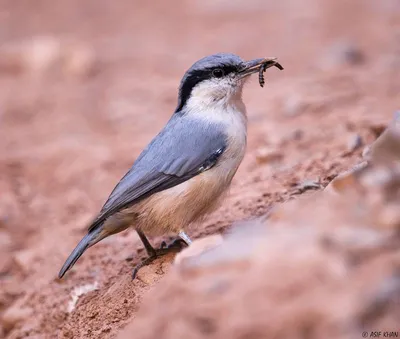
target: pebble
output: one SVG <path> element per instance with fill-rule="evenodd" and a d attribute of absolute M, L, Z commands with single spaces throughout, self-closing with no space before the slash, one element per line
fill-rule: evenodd
<path fill-rule="evenodd" d="M 374 134 L 375 138 L 377 138 L 386 130 L 387 126 L 382 124 L 377 124 L 369 126 L 370 131 Z"/>
<path fill-rule="evenodd" d="M 320 189 L 321 188 L 321 184 L 319 182 L 312 180 L 306 180 L 300 183 L 295 186 L 296 189 L 302 192 L 308 190 L 316 189 Z"/>
<path fill-rule="evenodd" d="M 257 163 L 262 164 L 276 162 L 282 160 L 283 156 L 281 152 L 277 150 L 264 147 L 257 150 L 256 155 L 256 159 Z"/>
<path fill-rule="evenodd" d="M 11 259 L 12 258 L 7 257 L 3 255 L 3 256 L 0 257 L 0 279 L 5 276 L 6 276 L 11 272 L 13 263 Z M 0 297 L 0 308 L 2 303 Z"/>
<path fill-rule="evenodd" d="M 59 59 L 61 52 L 61 44 L 59 40 L 53 37 L 47 36 L 40 36 L 32 38 L 22 50 L 21 52 L 25 54 L 24 60 L 25 66 L 29 71 L 38 72 L 43 72 L 49 69 L 56 64 Z"/>
<path fill-rule="evenodd" d="M 335 66 L 333 67 L 338 67 L 345 64 L 352 66 L 360 65 L 364 63 L 366 60 L 365 54 L 363 52 L 357 45 L 351 42 L 345 41 L 340 41 L 332 46 L 328 52 L 327 56 L 323 63 L 323 66 L 328 67 Z"/>
<path fill-rule="evenodd" d="M 176 255 L 174 261 L 174 265 L 182 265 L 186 260 L 199 255 L 210 249 L 214 248 L 219 245 L 223 243 L 223 237 L 219 234 L 214 235 L 210 236 L 204 238 L 195 240 L 191 245 L 184 249 Z"/>
<path fill-rule="evenodd" d="M 347 189 L 356 185 L 357 181 L 355 174 L 360 171 L 368 165 L 368 162 L 365 161 L 359 164 L 358 164 L 349 170 L 341 173 L 337 176 L 328 184 L 324 190 L 324 191 L 332 193 L 342 193 Z"/>
<path fill-rule="evenodd" d="M 291 94 L 293 95 L 288 95 L 283 103 L 283 110 L 284 114 L 290 117 L 292 117 L 300 114 L 304 109 L 305 104 L 304 103 L 298 95 Z"/>
<path fill-rule="evenodd" d="M 371 146 L 367 146 L 363 149 L 362 156 L 365 160 L 366 159 L 368 158 L 371 150 Z"/>
<path fill-rule="evenodd" d="M 29 272 L 31 267 L 31 265 L 34 261 L 35 260 L 34 256 L 35 256 L 34 252 L 30 250 L 23 250 L 16 252 L 13 257 L 13 259 L 16 265 L 25 273 Z"/>
<path fill-rule="evenodd" d="M 18 301 L 7 309 L 6 310 L 3 314 L 2 318 L 1 319 L 1 323 L 4 328 L 6 332 L 11 330 L 13 328 L 19 323 L 26 321 L 30 316 L 32 314 L 32 310 L 26 306 L 22 306 L 22 300 Z"/>
<path fill-rule="evenodd" d="M 63 64 L 64 72 L 67 74 L 80 77 L 88 77 L 94 74 L 97 67 L 97 62 L 96 57 L 94 51 L 87 46 L 83 45 L 77 45 L 69 46 L 65 49 L 63 59 Z"/>
<path fill-rule="evenodd" d="M 3 48 L 0 52 L 0 73 L 3 74 L 11 74 L 13 75 L 21 73 L 23 69 L 23 64 L 21 55 L 22 54 L 17 51 L 12 49 Z"/>
<path fill-rule="evenodd" d="M 72 291 L 71 294 L 71 299 L 68 304 L 68 310 L 67 308 L 68 313 L 71 313 L 75 308 L 80 296 L 81 296 L 90 292 L 98 289 L 98 283 L 96 280 L 95 282 L 91 284 L 87 284 L 75 287 Z"/>
<path fill-rule="evenodd" d="M 400 230 L 400 212 L 397 205 L 393 203 L 387 205 L 382 208 L 378 215 L 378 225 L 384 229 L 395 229 Z"/>
<path fill-rule="evenodd" d="M 81 76 L 89 76 L 94 75 L 98 65 L 96 55 L 92 49 L 87 45 L 83 43 L 68 43 L 54 36 L 35 36 L 28 40 L 11 43 L 0 48 L 0 73 L 19 74 L 27 73 L 40 75 L 50 70 L 59 70 L 64 71 L 66 75 Z"/>
<path fill-rule="evenodd" d="M 291 140 L 298 141 L 302 139 L 303 139 L 304 135 L 304 131 L 300 129 L 297 129 L 295 130 L 291 133 L 290 138 Z"/>
<path fill-rule="evenodd" d="M 11 237 L 8 232 L 0 230 L 0 248 L 4 249 L 5 248 L 9 247 L 13 244 L 12 243 Z"/>
<path fill-rule="evenodd" d="M 353 152 L 359 148 L 363 145 L 363 141 L 360 135 L 356 134 L 352 134 L 348 139 L 347 144 L 347 151 L 349 152 Z"/>
<path fill-rule="evenodd" d="M 338 47 L 338 58 L 342 61 L 350 65 L 359 65 L 364 63 L 366 58 L 362 50 L 355 45 L 350 43 L 345 43 Z"/>

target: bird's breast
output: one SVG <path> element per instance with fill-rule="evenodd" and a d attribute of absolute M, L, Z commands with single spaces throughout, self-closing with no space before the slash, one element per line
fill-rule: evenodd
<path fill-rule="evenodd" d="M 146 234 L 153 235 L 161 235 L 167 232 L 179 232 L 190 224 L 199 220 L 204 216 L 217 208 L 223 195 L 227 190 L 240 163 L 241 151 L 235 150 L 232 146 L 225 151 L 221 157 L 225 157 L 225 160 L 219 162 L 212 168 L 176 186 L 155 194 L 135 206 L 135 211 L 138 215 L 137 224 Z"/>
<path fill-rule="evenodd" d="M 227 171 L 233 171 L 235 172 L 242 161 L 245 154 L 246 147 L 247 141 L 247 119 L 244 104 L 243 106 L 239 105 L 239 107 L 236 105 L 227 110 L 228 116 L 225 123 L 226 128 L 226 132 L 227 146 L 225 151 L 221 158 L 220 165 Z"/>
<path fill-rule="evenodd" d="M 223 124 L 226 141 L 226 147 L 223 153 L 213 167 L 176 186 L 152 195 L 135 206 L 135 210 L 138 214 L 137 225 L 146 233 L 155 235 L 167 232 L 178 232 L 190 224 L 200 219 L 219 205 L 220 199 L 227 190 L 245 154 L 247 134 L 247 123 L 244 105 L 239 107 L 226 107 L 222 110 L 209 110 L 197 116 L 199 123 L 216 123 Z"/>

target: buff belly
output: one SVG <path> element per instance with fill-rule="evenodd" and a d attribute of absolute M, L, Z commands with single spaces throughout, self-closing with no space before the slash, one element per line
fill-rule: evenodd
<path fill-rule="evenodd" d="M 130 226 L 142 230 L 146 235 L 153 236 L 163 235 L 167 233 L 177 233 L 184 229 L 191 224 L 197 221 L 218 207 L 224 192 L 226 192 L 237 169 L 232 167 L 228 170 L 217 165 L 213 168 L 177 186 L 155 194 L 136 204 L 128 208 L 117 213 L 106 220 L 103 228 L 104 232 L 110 235 L 122 231 Z"/>
<path fill-rule="evenodd" d="M 145 233 L 152 236 L 161 235 L 170 232 L 177 233 L 193 223 L 200 220 L 206 215 L 216 209 L 219 205 L 221 198 L 228 188 L 233 175 L 228 175 L 220 176 L 220 169 L 216 167 L 193 178 L 177 186 L 162 192 L 153 195 L 133 208 L 136 212 L 135 225 Z"/>
<path fill-rule="evenodd" d="M 199 220 L 217 208 L 223 195 L 227 190 L 244 156 L 246 144 L 246 123 L 233 121 L 228 129 L 228 147 L 219 160 L 217 165 L 206 171 L 181 184 L 161 192 L 156 193 L 140 202 L 115 214 L 105 221 L 103 228 L 103 232 L 108 235 L 120 232 L 131 226 L 142 231 L 148 236 L 157 236 L 169 233 L 177 233 L 183 230 L 191 224 Z"/>

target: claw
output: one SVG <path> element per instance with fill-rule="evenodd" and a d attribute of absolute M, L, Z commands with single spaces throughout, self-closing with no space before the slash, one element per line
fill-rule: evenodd
<path fill-rule="evenodd" d="M 182 249 L 183 248 L 182 243 L 184 243 L 185 242 L 181 239 L 177 239 L 167 246 L 165 242 L 162 243 L 159 249 L 155 250 L 153 254 L 144 259 L 139 263 L 136 265 L 132 272 L 132 280 L 134 280 L 135 279 L 138 272 L 141 268 L 150 264 L 155 260 L 160 257 L 165 255 L 171 252 L 176 252 Z"/>
<path fill-rule="evenodd" d="M 159 249 L 155 250 L 151 245 L 144 234 L 141 230 L 136 230 L 145 247 L 148 257 L 144 259 L 139 263 L 135 267 L 132 272 L 132 280 L 135 279 L 138 272 L 141 268 L 150 264 L 156 259 L 171 252 L 176 252 L 180 250 L 184 247 L 189 245 L 191 242 L 190 238 L 186 235 L 183 231 L 179 233 L 179 238 L 175 239 L 173 242 L 168 245 L 165 241 L 162 242 Z"/>

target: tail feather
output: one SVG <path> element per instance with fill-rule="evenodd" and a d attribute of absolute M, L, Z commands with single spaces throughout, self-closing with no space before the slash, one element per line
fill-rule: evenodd
<path fill-rule="evenodd" d="M 96 239 L 97 236 L 98 238 L 99 232 L 94 231 L 96 232 L 90 232 L 86 235 L 84 237 L 78 244 L 76 247 L 69 256 L 59 272 L 58 277 L 61 279 L 65 274 L 76 262 L 87 249 L 91 246 L 98 242 L 101 239 Z"/>

